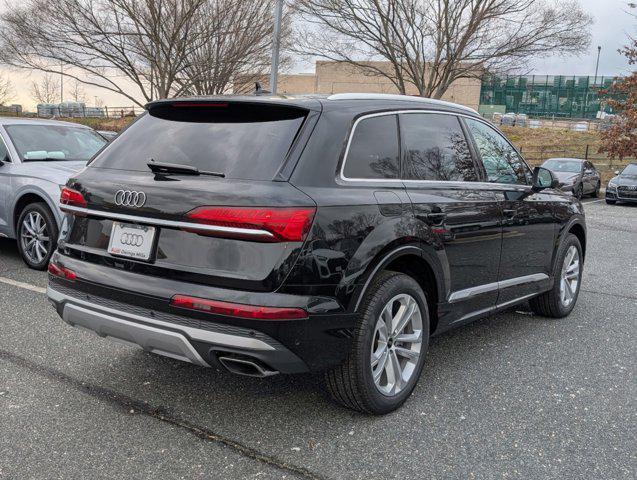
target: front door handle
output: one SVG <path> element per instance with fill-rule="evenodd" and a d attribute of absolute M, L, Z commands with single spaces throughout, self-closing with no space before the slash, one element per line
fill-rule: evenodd
<path fill-rule="evenodd" d="M 429 224 L 438 225 L 442 224 L 446 218 L 447 214 L 443 212 L 437 212 L 433 213 L 433 212 L 426 215 L 426 219 Z"/>

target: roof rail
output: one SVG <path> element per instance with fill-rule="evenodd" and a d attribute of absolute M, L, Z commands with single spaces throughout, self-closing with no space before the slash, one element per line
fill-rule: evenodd
<path fill-rule="evenodd" d="M 327 97 L 328 100 L 393 100 L 419 102 L 457 108 L 474 113 L 478 113 L 475 109 L 459 104 L 451 102 L 440 100 L 423 97 L 406 95 L 392 94 L 364 93 L 340 93 L 338 94 L 333 94 Z"/>

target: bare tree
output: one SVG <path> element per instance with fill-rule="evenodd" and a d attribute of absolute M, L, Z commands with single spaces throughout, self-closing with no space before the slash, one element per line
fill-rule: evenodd
<path fill-rule="evenodd" d="M 57 72 L 60 64 L 68 66 L 63 72 L 66 76 L 86 84 L 118 93 L 140 106 L 153 99 L 192 93 L 201 94 L 226 92 L 233 78 L 251 72 L 260 73 L 266 70 L 271 32 L 272 0 L 257 2 L 250 0 L 65 0 L 25 0 L 23 6 L 13 8 L 2 15 L 0 25 L 0 62 L 14 67 L 37 70 L 49 73 Z"/>
<path fill-rule="evenodd" d="M 70 84 L 69 90 L 69 94 L 71 99 L 75 102 L 83 103 L 86 102 L 86 95 L 84 87 L 82 83 L 75 79 L 71 85 Z"/>
<path fill-rule="evenodd" d="M 27 0 L 22 6 L 13 8 L 2 15 L 0 30 L 0 60 L 4 63 L 18 68 L 33 69 L 53 74 L 61 63 L 73 68 L 64 69 L 66 76 L 86 84 L 118 93 L 140 106 L 154 98 L 165 98 L 171 93 L 180 94 L 179 88 L 174 90 L 176 78 L 183 73 L 188 61 L 188 56 L 203 38 L 194 30 L 199 9 L 207 0 L 60 0 L 53 2 L 46 0 Z M 131 83 L 136 91 L 131 92 Z"/>
<path fill-rule="evenodd" d="M 272 20 L 273 4 L 272 0 L 260 2 L 251 0 L 209 0 L 200 10 L 198 30 L 207 41 L 198 44 L 189 57 L 188 65 L 179 81 L 186 92 L 197 95 L 220 94 L 227 92 L 233 87 L 254 89 L 254 81 L 259 79 L 270 69 L 270 54 L 273 24 Z M 289 36 L 290 24 L 284 21 L 282 37 L 284 43 Z"/>
<path fill-rule="evenodd" d="M 59 101 L 60 97 L 60 82 L 57 76 L 50 74 L 45 74 L 39 82 L 32 81 L 30 92 L 31 96 L 37 103 L 55 103 Z"/>
<path fill-rule="evenodd" d="M 7 77 L 3 75 L 0 75 L 0 105 L 4 105 L 11 101 L 15 98 L 15 92 L 11 80 Z"/>
<path fill-rule="evenodd" d="M 335 61 L 355 67 L 365 74 L 388 78 L 403 95 L 412 85 L 421 96 L 440 98 L 454 81 L 460 78 L 481 76 L 485 70 L 508 71 L 524 68 L 531 58 L 543 55 L 582 53 L 590 42 L 591 17 L 585 14 L 576 0 L 569 0 L 549 4 L 546 0 L 300 0 L 295 4 L 302 20 L 303 31 L 299 31 L 294 52 Z"/>

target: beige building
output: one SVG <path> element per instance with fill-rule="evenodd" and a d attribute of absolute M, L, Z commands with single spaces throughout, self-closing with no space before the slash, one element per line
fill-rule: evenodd
<path fill-rule="evenodd" d="M 359 93 L 399 93 L 395 85 L 388 78 L 366 74 L 360 69 L 353 66 L 330 61 L 316 61 L 315 73 L 293 74 L 283 74 L 279 76 L 278 92 L 290 94 L 312 93 L 325 94 L 354 92 Z M 442 99 L 468 106 L 477 110 L 479 102 L 481 83 L 479 79 L 473 78 L 455 80 Z M 268 89 L 268 78 L 263 78 L 261 83 L 264 89 Z M 389 64 L 385 62 L 375 62 L 377 66 L 389 68 Z M 417 90 L 413 87 L 408 89 L 407 94 L 417 95 Z"/>

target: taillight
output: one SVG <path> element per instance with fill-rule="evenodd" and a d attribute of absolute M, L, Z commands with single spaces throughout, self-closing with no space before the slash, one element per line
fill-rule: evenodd
<path fill-rule="evenodd" d="M 171 306 L 210 313 L 247 319 L 268 320 L 283 320 L 306 319 L 308 316 L 306 311 L 300 308 L 270 307 L 239 304 L 180 295 L 175 295 L 171 300 Z"/>
<path fill-rule="evenodd" d="M 77 277 L 75 273 L 71 270 L 54 263 L 55 262 L 50 262 L 48 266 L 48 271 L 51 275 L 68 280 L 75 280 Z"/>
<path fill-rule="evenodd" d="M 82 207 L 86 207 L 87 203 L 82 194 L 77 191 L 67 187 L 63 187 L 61 191 L 60 203 L 63 205 L 66 205 Z"/>
<path fill-rule="evenodd" d="M 284 242 L 288 241 L 299 242 L 304 240 L 311 226 L 316 209 L 312 207 L 293 208 L 285 207 L 221 207 L 205 206 L 194 209 L 185 215 L 189 221 L 217 228 L 205 229 L 198 229 L 194 227 L 188 227 L 183 229 L 200 234 L 268 242 Z"/>

